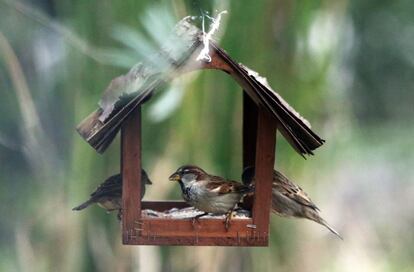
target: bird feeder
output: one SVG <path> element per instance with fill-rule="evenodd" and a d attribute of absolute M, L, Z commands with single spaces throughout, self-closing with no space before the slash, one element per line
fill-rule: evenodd
<path fill-rule="evenodd" d="M 269 113 L 254 104 L 248 96 L 244 94 L 243 125 L 243 166 L 256 165 L 256 176 L 257 180 L 252 210 L 252 218 L 246 219 L 232 219 L 229 229 L 226 230 L 222 219 L 209 218 L 199 220 L 198 224 L 194 227 L 191 219 L 172 219 L 144 217 L 141 211 L 146 208 L 162 212 L 174 208 L 182 208 L 188 206 L 184 201 L 140 201 L 141 165 L 141 110 L 138 106 L 124 124 L 121 131 L 121 167 L 123 179 L 123 196 L 122 236 L 124 244 L 135 245 L 173 245 L 262 246 L 268 246 L 271 192 L 273 168 L 275 155 L 276 123 Z"/>
<path fill-rule="evenodd" d="M 199 62 L 195 57 L 201 49 L 201 33 L 186 25 L 183 32 L 191 32 L 190 36 L 196 37 L 195 48 L 185 61 L 186 65 L 185 72 L 197 69 L 214 69 L 224 71 L 237 81 L 243 91 L 243 167 L 255 165 L 255 192 L 252 201 L 250 218 L 233 218 L 227 230 L 222 219 L 212 218 L 203 218 L 194 226 L 192 219 L 159 218 L 149 217 L 142 212 L 145 208 L 161 212 L 175 208 L 183 208 L 188 206 L 184 201 L 141 201 L 141 125 L 141 103 L 150 96 L 149 92 L 158 87 L 157 82 L 151 85 L 152 89 L 146 93 L 147 87 L 142 93 L 141 97 L 136 98 L 108 117 L 108 121 L 103 122 L 99 117 L 105 114 L 105 110 L 99 109 L 82 122 L 78 129 L 81 135 L 99 152 L 104 151 L 111 141 L 119 128 L 121 128 L 121 170 L 123 179 L 122 198 L 123 203 L 122 218 L 122 240 L 124 245 L 182 245 L 205 246 L 268 246 L 272 185 L 272 180 L 275 158 L 276 130 L 280 131 L 300 155 L 309 154 L 324 142 L 311 130 L 307 122 L 276 93 L 268 85 L 265 79 L 246 67 L 233 61 L 226 52 L 212 41 L 209 46 L 211 62 Z M 140 73 L 130 71 L 126 76 L 121 76 L 119 80 L 130 80 L 132 74 L 135 81 Z M 115 85 L 115 78 L 108 88 L 120 85 L 118 81 Z M 175 68 L 180 66 L 174 63 Z"/>

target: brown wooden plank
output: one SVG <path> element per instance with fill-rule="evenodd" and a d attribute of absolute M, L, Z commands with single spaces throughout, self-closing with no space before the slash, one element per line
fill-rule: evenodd
<path fill-rule="evenodd" d="M 190 206 L 185 202 L 183 201 L 142 201 L 141 206 L 142 204 L 142 209 L 151 209 L 157 211 L 164 211 L 169 210 L 173 208 L 185 208 Z"/>
<path fill-rule="evenodd" d="M 253 221 L 257 228 L 256 230 L 262 235 L 267 236 L 269 233 L 269 223 L 271 202 L 272 180 L 272 175 L 274 167 L 275 155 L 276 131 L 276 124 L 270 113 L 263 108 L 259 108 L 258 113 L 258 127 L 257 136 L 256 159 L 255 170 L 256 168 L 255 177 L 256 181 L 255 186 L 255 194 L 253 206 Z"/>
<path fill-rule="evenodd" d="M 258 109 L 257 106 L 247 93 L 243 90 L 243 169 L 248 166 L 252 166 L 255 165 L 256 148 L 257 130 Z"/>
<path fill-rule="evenodd" d="M 197 233 L 207 236 L 228 237 L 235 236 L 235 232 L 246 232 L 248 236 L 255 229 L 251 228 L 252 224 L 252 219 L 232 219 L 228 230 L 225 229 L 224 219 L 210 218 L 205 219 L 201 218 L 193 226 L 192 219 L 181 219 L 159 218 L 142 217 L 137 223 L 137 227 L 143 236 L 149 233 L 156 233 L 162 236 L 191 236 Z"/>
<path fill-rule="evenodd" d="M 256 148 L 257 132 L 258 112 L 258 108 L 254 101 L 250 97 L 244 89 L 243 92 L 243 163 L 243 170 L 248 166 L 254 166 L 256 159 Z M 250 194 L 246 196 L 245 195 L 242 205 L 243 208 L 251 210 L 253 206 L 253 201 L 254 199 L 253 194 Z"/>
<path fill-rule="evenodd" d="M 200 62 L 196 61 L 192 66 L 192 70 L 201 69 L 199 68 L 208 69 L 212 69 L 221 70 L 225 72 L 226 73 L 231 74 L 235 73 L 234 69 L 218 54 L 216 50 L 212 50 L 210 53 L 211 58 L 211 62 L 203 62 L 201 66 L 200 67 Z M 192 56 L 197 55 L 199 55 L 197 53 Z"/>
<path fill-rule="evenodd" d="M 269 237 L 261 235 L 254 229 L 250 228 L 253 219 L 233 219 L 230 227 L 227 232 L 224 227 L 223 219 L 200 219 L 199 223 L 193 226 L 191 220 L 187 219 L 169 219 L 147 218 L 143 217 L 135 226 L 140 231 L 137 233 L 131 233 L 128 238 L 128 244 L 147 245 L 186 245 L 201 246 L 205 245 L 216 246 L 267 246 Z"/>
<path fill-rule="evenodd" d="M 130 245 L 158 245 L 181 246 L 238 246 L 249 247 L 253 246 L 257 247 L 259 246 L 263 247 L 268 246 L 268 237 L 229 237 L 225 238 L 221 237 L 200 237 L 196 236 L 190 237 L 159 237 L 153 236 L 151 237 L 139 237 L 130 240 Z"/>
<path fill-rule="evenodd" d="M 122 196 L 123 200 L 122 221 L 123 244 L 127 243 L 128 237 L 136 232 L 135 227 L 135 221 L 140 218 L 141 212 L 141 203 L 140 199 L 141 191 L 141 107 L 137 107 L 131 115 L 127 119 L 123 125 L 121 136 L 121 170 L 123 179 Z"/>

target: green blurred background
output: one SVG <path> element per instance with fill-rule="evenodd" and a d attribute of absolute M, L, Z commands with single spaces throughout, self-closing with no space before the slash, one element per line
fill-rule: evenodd
<path fill-rule="evenodd" d="M 274 0 L 170 1 L 80 1 L 33 0 L 23 2 L 0 0 L 0 178 L 1 182 L 0 199 L 0 271 L 414 271 L 414 179 L 414 125 L 412 119 L 414 112 L 414 1 L 356 0 L 321 1 L 313 0 L 291 1 Z M 207 12 L 213 15 L 222 10 L 227 10 L 216 38 L 231 56 L 267 77 L 270 83 L 289 103 L 312 123 L 314 128 L 327 142 L 306 161 L 297 155 L 284 139 L 278 137 L 276 167 L 301 185 L 321 209 L 323 215 L 344 237 L 344 241 L 338 240 L 325 229 L 312 222 L 271 216 L 271 240 L 269 248 L 242 248 L 121 246 L 120 229 L 115 214 L 108 215 L 96 206 L 79 213 L 72 212 L 71 208 L 83 201 L 104 178 L 119 171 L 119 139 L 102 155 L 98 155 L 75 131 L 75 126 L 95 108 L 102 92 L 113 77 L 126 73 L 131 66 L 156 49 L 170 27 L 182 17 Z M 187 75 L 170 84 L 144 106 L 143 165 L 155 183 L 147 192 L 146 199 L 180 199 L 179 187 L 167 181 L 168 174 L 184 163 L 196 163 L 212 173 L 239 180 L 241 169 L 241 89 L 224 73 L 209 71 Z"/>

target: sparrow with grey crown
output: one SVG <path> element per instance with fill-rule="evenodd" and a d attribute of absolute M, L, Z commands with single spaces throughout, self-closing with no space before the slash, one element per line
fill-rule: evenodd
<path fill-rule="evenodd" d="M 204 170 L 197 166 L 191 165 L 184 165 L 176 170 L 169 178 L 170 180 L 179 182 L 183 198 L 188 204 L 205 213 L 193 217 L 193 225 L 195 220 L 210 213 L 215 214 L 226 214 L 225 226 L 228 230 L 232 213 L 243 196 L 249 192 L 254 191 L 252 187 L 244 185 L 238 182 L 227 180 L 221 177 L 208 174 Z"/>
<path fill-rule="evenodd" d="M 296 217 L 309 219 L 322 225 L 329 229 L 334 234 L 341 239 L 343 239 L 338 232 L 331 227 L 319 214 L 319 209 L 302 189 L 291 181 L 281 173 L 276 170 L 273 171 L 272 196 L 272 212 L 285 217 Z M 242 180 L 245 185 L 254 185 L 255 168 L 252 165 L 244 169 L 242 176 Z"/>

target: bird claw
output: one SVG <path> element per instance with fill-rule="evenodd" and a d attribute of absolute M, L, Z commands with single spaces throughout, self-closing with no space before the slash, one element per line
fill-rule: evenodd
<path fill-rule="evenodd" d="M 232 211 L 228 213 L 225 220 L 225 227 L 226 231 L 228 231 L 230 227 L 231 223 L 231 219 L 233 216 L 233 211 Z"/>
<path fill-rule="evenodd" d="M 200 223 L 198 217 L 193 217 L 192 220 L 192 226 L 194 230 L 196 227 L 196 223 L 199 224 Z"/>
<path fill-rule="evenodd" d="M 200 224 L 199 218 L 200 218 L 208 214 L 206 211 L 205 213 L 197 215 L 192 218 L 192 223 L 193 229 L 195 229 L 195 225 L 197 225 L 194 223 Z"/>

